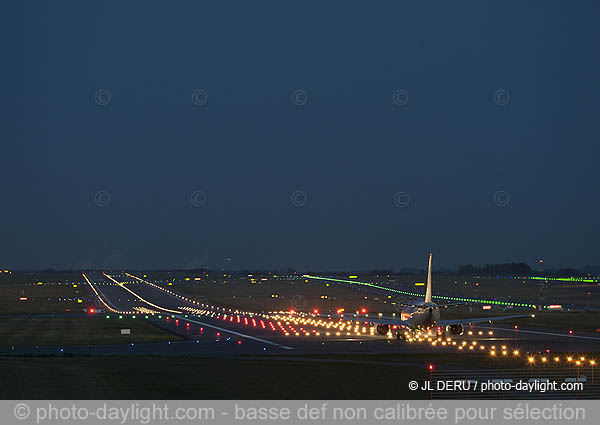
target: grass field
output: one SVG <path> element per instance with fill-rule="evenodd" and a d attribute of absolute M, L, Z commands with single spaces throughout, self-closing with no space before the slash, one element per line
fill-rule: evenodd
<path fill-rule="evenodd" d="M 200 358 L 124 357 L 96 357 L 46 358 L 0 357 L 0 399 L 218 399 L 336 399 L 349 397 L 363 399 L 419 398 L 418 392 L 409 392 L 406 385 L 410 379 L 423 379 L 426 375 L 425 367 L 415 371 L 415 367 L 348 363 L 330 363 L 324 364 L 320 361 L 219 359 Z"/>
<path fill-rule="evenodd" d="M 57 313 L 76 312 L 81 313 L 93 298 L 91 293 L 87 286 L 81 284 L 53 283 L 34 284 L 30 283 L 5 283 L 0 285 L 0 314 L 16 314 Z M 20 298 L 26 298 L 26 300 L 20 300 Z"/>
<path fill-rule="evenodd" d="M 510 322 L 522 326 L 531 326 L 555 329 L 594 332 L 600 332 L 600 312 L 595 311 L 593 312 L 547 312 L 537 313 L 534 319 L 523 318 L 525 319 L 511 319 Z"/>
<path fill-rule="evenodd" d="M 326 286 L 326 284 L 300 281 L 286 281 L 273 280 L 262 282 L 258 284 L 250 284 L 246 282 L 239 282 L 227 284 L 214 284 L 180 283 L 173 284 L 169 289 L 195 297 L 200 296 L 205 298 L 209 303 L 219 305 L 251 311 L 271 310 L 276 311 L 293 309 L 298 310 L 311 311 L 315 308 L 325 311 L 330 310 L 334 311 L 342 305 L 349 309 L 359 309 L 363 307 L 382 308 L 383 304 L 379 301 L 380 297 L 374 297 L 370 294 L 335 285 Z"/>
<path fill-rule="evenodd" d="M 507 301 L 517 301 L 530 302 L 534 304 L 561 304 L 565 306 L 572 304 L 600 307 L 600 288 L 594 284 L 571 283 L 551 281 L 547 283 L 539 280 L 498 278 L 489 278 L 475 279 L 471 276 L 441 275 L 434 277 L 435 286 L 434 291 L 448 293 L 458 296 L 482 299 L 499 299 Z"/>
<path fill-rule="evenodd" d="M 120 319 L 112 317 L 108 319 L 101 317 L 86 317 L 82 318 L 0 318 L 0 346 L 39 345 L 103 344 L 140 342 L 172 341 L 179 340 L 179 338 L 153 326 L 144 320 L 127 318 Z M 131 335 L 121 335 L 120 331 L 123 327 L 131 330 Z"/>
<path fill-rule="evenodd" d="M 434 364 L 436 369 L 454 371 L 459 377 L 473 368 L 520 369 L 534 377 L 546 370 L 527 366 L 526 356 L 502 358 L 476 354 L 463 356 L 442 354 L 415 355 L 399 354 L 377 355 L 321 355 L 298 357 L 278 357 L 222 359 L 216 358 L 112 356 L 98 357 L 0 357 L 0 399 L 230 399 L 405 399 L 428 398 L 428 394 L 408 390 L 408 381 L 413 380 L 422 381 L 429 378 L 428 363 Z M 591 370 L 586 369 L 581 372 L 590 374 Z"/>

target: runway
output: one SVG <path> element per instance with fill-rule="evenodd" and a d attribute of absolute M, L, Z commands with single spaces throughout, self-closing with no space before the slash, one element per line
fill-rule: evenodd
<path fill-rule="evenodd" d="M 309 314 L 290 315 L 231 311 L 215 306 L 202 305 L 202 298 L 191 299 L 150 282 L 132 279 L 132 275 L 114 275 L 96 273 L 87 277 L 90 285 L 113 311 L 108 314 L 131 312 L 148 315 L 148 321 L 158 327 L 185 338 L 187 342 L 167 344 L 141 344 L 131 347 L 96 347 L 96 351 L 109 353 L 144 353 L 194 355 L 231 355 L 264 353 L 273 354 L 293 354 L 404 353 L 495 353 L 499 356 L 529 353 L 578 352 L 600 352 L 600 338 L 598 334 L 576 332 L 572 335 L 561 331 L 532 328 L 513 327 L 509 320 L 486 325 L 466 327 L 464 334 L 449 341 L 427 341 L 419 343 L 409 343 L 373 333 L 368 324 L 353 322 L 339 326 L 342 322 L 315 317 Z M 136 283 L 119 284 L 125 280 Z"/>

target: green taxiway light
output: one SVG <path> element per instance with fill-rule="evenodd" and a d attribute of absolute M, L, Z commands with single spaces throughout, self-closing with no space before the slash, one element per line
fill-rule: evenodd
<path fill-rule="evenodd" d="M 317 276 L 305 275 L 303 277 L 312 279 L 355 284 L 372 287 L 383 290 L 415 297 L 421 297 L 425 296 L 422 294 L 405 291 L 385 287 L 376 284 L 364 282 L 359 282 L 359 281 L 321 277 Z M 535 305 L 516 303 L 502 302 L 486 300 L 481 300 L 457 297 L 432 296 L 432 298 L 466 302 L 484 303 L 488 303 L 508 305 L 523 307 L 535 308 Z"/>
<path fill-rule="evenodd" d="M 557 281 L 574 282 L 595 283 L 599 281 L 596 279 L 583 278 L 575 277 L 570 277 L 566 278 L 558 277 L 540 277 L 536 276 L 534 277 L 529 277 L 529 279 L 536 280 L 553 280 Z"/>

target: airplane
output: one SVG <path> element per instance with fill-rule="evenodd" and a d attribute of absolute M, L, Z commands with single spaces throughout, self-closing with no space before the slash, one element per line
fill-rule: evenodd
<path fill-rule="evenodd" d="M 503 320 L 514 318 L 531 317 L 531 315 L 516 315 L 491 317 L 471 318 L 448 320 L 440 320 L 440 308 L 445 308 L 458 305 L 464 305 L 464 303 L 456 303 L 439 305 L 432 301 L 432 274 L 431 270 L 432 262 L 432 255 L 430 252 L 429 259 L 426 291 L 424 300 L 410 304 L 400 303 L 396 304 L 406 308 L 402 310 L 400 318 L 371 317 L 366 315 L 356 315 L 342 314 L 346 317 L 376 325 L 376 330 L 379 335 L 388 335 L 391 327 L 396 330 L 396 335 L 397 339 L 412 338 L 416 332 L 425 331 L 438 327 L 438 332 L 444 335 L 449 333 L 455 336 L 459 336 L 463 334 L 465 325 Z"/>

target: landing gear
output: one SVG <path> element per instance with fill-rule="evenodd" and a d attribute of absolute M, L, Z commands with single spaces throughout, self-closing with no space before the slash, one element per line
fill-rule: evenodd
<path fill-rule="evenodd" d="M 414 332 L 409 328 L 400 328 L 397 333 L 397 339 L 399 340 L 410 341 L 414 339 Z"/>
<path fill-rule="evenodd" d="M 377 333 L 381 335 L 387 335 L 389 331 L 389 326 L 386 324 L 378 324 L 376 328 Z"/>

